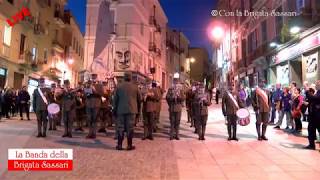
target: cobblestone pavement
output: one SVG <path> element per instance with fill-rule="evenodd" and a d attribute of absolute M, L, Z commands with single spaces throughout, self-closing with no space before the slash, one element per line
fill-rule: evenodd
<path fill-rule="evenodd" d="M 74 133 L 74 139 L 61 138 L 62 128 L 55 132 L 49 132 L 47 139 L 35 138 L 36 132 L 36 121 L 5 120 L 0 123 L 0 180 L 15 179 L 85 179 L 153 179 L 190 179 L 194 180 L 203 179 L 277 179 L 305 179 L 320 179 L 320 153 L 316 151 L 310 151 L 300 149 L 308 142 L 305 137 L 294 136 L 283 131 L 277 131 L 272 128 L 268 128 L 269 141 L 260 142 L 256 140 L 256 135 L 254 127 L 254 117 L 250 118 L 253 122 L 249 126 L 238 128 L 239 142 L 230 142 L 226 140 L 227 136 L 226 128 L 220 107 L 214 104 L 210 108 L 207 130 L 206 141 L 199 141 L 186 121 L 186 113 L 183 114 L 181 125 L 181 141 L 169 141 L 168 136 L 169 124 L 166 104 L 163 104 L 161 119 L 160 132 L 156 133 L 154 141 L 141 141 L 142 129 L 140 124 L 136 131 L 134 142 L 136 146 L 136 151 L 115 151 L 114 130 L 109 129 L 107 135 L 99 134 L 96 140 L 85 139 L 85 133 Z M 22 148 L 72 148 L 74 152 L 74 169 L 70 172 L 6 172 L 7 148 Z"/>

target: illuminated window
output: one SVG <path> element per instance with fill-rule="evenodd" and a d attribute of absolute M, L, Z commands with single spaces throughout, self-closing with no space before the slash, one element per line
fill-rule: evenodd
<path fill-rule="evenodd" d="M 12 45 L 11 44 L 11 40 L 12 28 L 9 26 L 5 25 L 4 32 L 4 39 L 3 43 L 8 46 Z"/>
<path fill-rule="evenodd" d="M 44 63 L 47 64 L 48 60 L 48 49 L 44 49 Z"/>
<path fill-rule="evenodd" d="M 37 48 L 35 47 L 33 47 L 31 51 L 32 55 L 32 61 L 36 61 L 37 55 Z"/>
<path fill-rule="evenodd" d="M 7 0 L 9 3 L 14 4 L 14 0 Z"/>

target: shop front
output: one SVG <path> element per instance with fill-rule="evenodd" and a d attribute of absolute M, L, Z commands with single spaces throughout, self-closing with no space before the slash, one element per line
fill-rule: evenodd
<path fill-rule="evenodd" d="M 249 69 L 248 67 L 247 73 L 246 80 L 248 83 L 248 87 L 253 88 L 255 88 L 257 86 L 258 82 L 258 72 L 257 74 L 254 67 L 250 67 Z"/>
<path fill-rule="evenodd" d="M 305 37 L 298 42 L 294 44 L 290 45 L 283 49 L 282 49 L 272 56 L 271 57 L 271 61 L 269 71 L 269 83 L 271 84 L 280 83 L 285 86 L 289 86 L 290 82 L 295 81 L 300 88 L 305 80 L 311 83 L 315 82 L 315 80 L 319 79 L 319 69 L 318 71 L 319 57 L 318 48 L 320 44 L 320 32 L 318 31 Z"/>
<path fill-rule="evenodd" d="M 7 74 L 7 69 L 3 68 L 0 68 L 0 88 L 3 89 L 4 88 L 6 84 Z"/>
<path fill-rule="evenodd" d="M 303 54 L 302 59 L 302 68 L 303 66 L 302 73 L 303 81 L 307 81 L 310 83 L 316 83 L 314 82 L 320 79 L 319 62 L 319 49 L 316 49 L 314 50 Z"/>

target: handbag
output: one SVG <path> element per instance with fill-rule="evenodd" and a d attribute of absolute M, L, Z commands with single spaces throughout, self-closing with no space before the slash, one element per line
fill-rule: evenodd
<path fill-rule="evenodd" d="M 295 118 L 301 118 L 301 111 L 298 109 L 293 109 L 292 112 L 292 117 Z"/>

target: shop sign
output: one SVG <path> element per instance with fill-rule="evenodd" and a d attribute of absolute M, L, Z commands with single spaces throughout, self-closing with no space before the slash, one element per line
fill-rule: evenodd
<path fill-rule="evenodd" d="M 279 52 L 274 56 L 272 58 L 272 62 L 273 64 L 277 64 L 286 60 L 288 60 L 295 57 L 300 55 L 303 51 L 302 47 L 301 49 L 301 44 L 299 43 L 300 44 L 296 44 L 284 49 Z"/>
<path fill-rule="evenodd" d="M 37 87 L 38 85 L 38 81 L 33 79 L 30 79 L 28 83 L 30 87 L 31 86 Z"/>
<path fill-rule="evenodd" d="M 320 45 L 320 33 L 318 33 L 316 34 L 303 39 L 298 43 L 284 49 L 280 51 L 275 55 L 271 57 L 272 62 L 273 64 L 277 64 L 286 60 L 288 60 L 297 56 L 310 49 Z"/>
<path fill-rule="evenodd" d="M 277 66 L 277 83 L 285 84 L 289 84 L 289 64 L 288 64 L 281 66 Z"/>
<path fill-rule="evenodd" d="M 252 68 L 250 69 L 248 69 L 247 74 L 253 74 L 254 73 L 254 69 Z"/>
<path fill-rule="evenodd" d="M 313 54 L 312 54 L 304 58 L 306 58 L 306 76 L 307 78 L 311 78 L 315 77 L 317 73 L 318 63 L 318 52 Z"/>
<path fill-rule="evenodd" d="M 240 74 L 239 77 L 242 78 L 246 76 L 246 73 L 244 72 Z"/>

